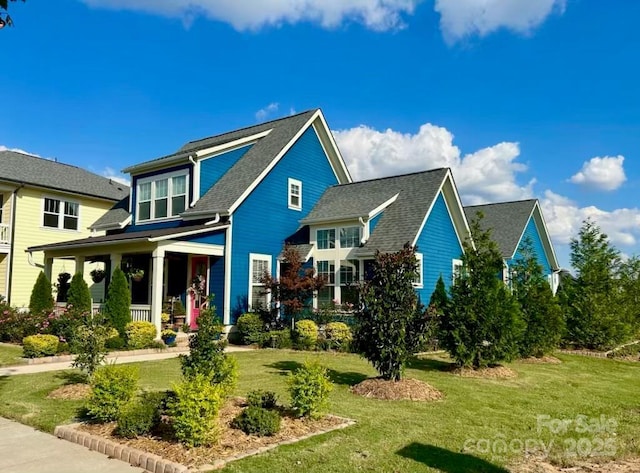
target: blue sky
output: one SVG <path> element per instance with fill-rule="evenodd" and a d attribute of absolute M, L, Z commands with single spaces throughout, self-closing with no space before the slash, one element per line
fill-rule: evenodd
<path fill-rule="evenodd" d="M 539 197 L 562 264 L 569 265 L 567 244 L 585 217 L 593 216 L 625 255 L 640 250 L 640 210 L 637 203 L 640 171 L 640 2 L 583 0 L 285 0 L 254 1 L 226 0 L 32 0 L 9 4 L 15 27 L 2 29 L 0 146 L 50 157 L 112 176 L 127 165 L 173 152 L 184 142 L 310 108 L 322 108 L 354 177 L 361 179 L 451 165 L 465 204 Z"/>

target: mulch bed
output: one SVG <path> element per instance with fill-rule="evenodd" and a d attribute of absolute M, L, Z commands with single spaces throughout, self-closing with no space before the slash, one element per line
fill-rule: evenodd
<path fill-rule="evenodd" d="M 522 363 L 529 364 L 561 364 L 562 362 L 561 360 L 553 356 L 546 355 L 541 357 L 532 357 L 524 358 L 518 361 Z"/>
<path fill-rule="evenodd" d="M 364 397 L 387 400 L 433 401 L 443 399 L 443 394 L 435 388 L 424 382 L 414 379 L 403 379 L 399 381 L 392 381 L 379 378 L 372 378 L 365 380 L 351 388 L 351 392 Z"/>
<path fill-rule="evenodd" d="M 86 384 L 68 384 L 60 387 L 50 392 L 47 396 L 47 398 L 53 399 L 76 400 L 80 400 L 85 399 L 90 396 L 91 390 L 90 385 Z"/>
<path fill-rule="evenodd" d="M 211 463 L 216 460 L 229 458 L 262 447 L 270 446 L 287 440 L 291 440 L 345 423 L 345 419 L 333 416 L 326 416 L 317 420 L 296 418 L 286 411 L 282 409 L 283 414 L 280 431 L 271 437 L 260 437 L 246 434 L 240 430 L 234 429 L 230 426 L 231 421 L 240 413 L 245 405 L 244 398 L 233 398 L 220 410 L 220 431 L 219 442 L 211 447 L 187 448 L 173 439 L 169 429 L 158 432 L 151 436 L 144 436 L 134 439 L 125 439 L 114 435 L 115 423 L 97 424 L 82 424 L 78 429 L 100 436 L 130 447 L 158 455 L 166 459 L 192 468 Z"/>
<path fill-rule="evenodd" d="M 455 368 L 452 373 L 459 376 L 469 378 L 499 379 L 517 378 L 517 373 L 509 368 L 498 365 L 498 366 L 479 368 L 480 369 L 462 368 Z"/>
<path fill-rule="evenodd" d="M 595 459 L 586 461 L 574 461 L 572 466 L 557 466 L 545 460 L 532 456 L 523 461 L 511 466 L 508 470 L 514 473 L 638 473 L 640 470 L 640 459 L 615 460 L 611 461 L 599 461 Z"/>

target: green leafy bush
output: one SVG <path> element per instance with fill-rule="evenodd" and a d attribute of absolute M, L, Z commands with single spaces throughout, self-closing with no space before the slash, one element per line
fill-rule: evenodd
<path fill-rule="evenodd" d="M 247 345 L 261 342 L 263 338 L 264 328 L 264 324 L 260 316 L 254 313 L 247 313 L 242 315 L 238 318 L 236 326 L 241 338 L 242 343 Z"/>
<path fill-rule="evenodd" d="M 97 369 L 91 382 L 91 395 L 88 401 L 87 408 L 89 415 L 95 419 L 102 422 L 107 422 L 116 420 L 120 411 L 129 404 L 135 395 L 138 388 L 139 373 L 137 367 L 129 365 L 107 365 Z"/>
<path fill-rule="evenodd" d="M 295 325 L 295 334 L 296 348 L 304 350 L 310 350 L 315 348 L 318 338 L 318 333 L 319 333 L 317 324 L 311 320 L 305 319 L 307 320 L 299 320 Z"/>
<path fill-rule="evenodd" d="M 291 407 L 298 415 L 308 417 L 318 417 L 326 407 L 328 403 L 328 398 L 333 386 L 328 377 L 326 368 L 316 362 L 306 362 L 303 367 L 299 368 L 293 373 L 289 375 L 289 391 L 291 398 Z"/>
<path fill-rule="evenodd" d="M 96 370 L 104 360 L 107 352 L 106 346 L 106 342 L 110 329 L 104 326 L 102 317 L 98 315 L 86 314 L 83 318 L 83 322 L 76 330 L 71 347 L 76 355 L 72 366 L 79 369 L 91 380 Z"/>
<path fill-rule="evenodd" d="M 275 330 L 264 333 L 263 339 L 261 343 L 261 347 L 266 348 L 288 349 L 293 347 L 293 344 L 291 334 L 291 330 L 287 329 L 281 330 Z"/>
<path fill-rule="evenodd" d="M 113 272 L 109 285 L 104 308 L 104 313 L 107 319 L 112 326 L 117 329 L 121 337 L 125 337 L 125 331 L 127 324 L 131 322 L 130 306 L 131 300 L 131 296 L 126 276 L 120 268 L 116 268 Z"/>
<path fill-rule="evenodd" d="M 351 330 L 344 322 L 329 322 L 324 329 L 324 334 L 325 338 L 329 343 L 330 348 L 344 351 L 348 350 L 350 344 L 353 338 L 352 335 Z"/>
<path fill-rule="evenodd" d="M 58 337 L 51 335 L 36 334 L 23 338 L 23 356 L 27 358 L 34 358 L 48 356 L 52 356 L 56 354 L 58 349 L 59 341 Z"/>
<path fill-rule="evenodd" d="M 21 343 L 25 337 L 36 334 L 40 331 L 45 319 L 44 314 L 19 313 L 16 309 L 8 305 L 0 295 L 0 341 L 16 343 Z"/>
<path fill-rule="evenodd" d="M 157 334 L 156 328 L 154 324 L 146 321 L 135 321 L 127 324 L 125 328 L 127 346 L 131 349 L 142 349 L 152 347 Z"/>
<path fill-rule="evenodd" d="M 81 273 L 77 273 L 72 277 L 67 296 L 67 305 L 70 311 L 82 314 L 91 312 L 92 309 L 91 304 L 91 295 L 88 286 Z"/>
<path fill-rule="evenodd" d="M 167 411 L 173 420 L 173 427 L 176 438 L 182 443 L 189 447 L 210 446 L 218 439 L 218 415 L 225 398 L 224 390 L 218 385 L 211 383 L 211 378 L 201 373 L 197 373 L 185 379 L 182 383 L 174 385 L 174 397 L 167 402 Z"/>
<path fill-rule="evenodd" d="M 116 434 L 122 437 L 131 438 L 147 434 L 159 423 L 162 410 L 166 397 L 166 393 L 161 392 L 159 393 L 146 393 L 128 403 L 120 412 L 117 417 L 117 421 Z"/>
<path fill-rule="evenodd" d="M 281 415 L 276 411 L 257 406 L 251 405 L 241 412 L 232 422 L 232 427 L 241 430 L 249 435 L 266 436 L 271 436 L 280 431 Z"/>
<path fill-rule="evenodd" d="M 272 409 L 276 407 L 277 403 L 277 396 L 275 392 L 262 390 L 252 390 L 247 395 L 247 404 L 250 406 L 254 406 L 261 407 L 267 409 Z"/>
<path fill-rule="evenodd" d="M 50 280 L 47 277 L 44 272 L 41 271 L 38 276 L 32 290 L 30 298 L 29 307 L 30 311 L 35 314 L 50 313 L 54 307 L 54 300 L 52 294 L 52 288 Z"/>
<path fill-rule="evenodd" d="M 66 309 L 56 313 L 53 317 L 50 317 L 48 321 L 49 325 L 48 330 L 51 334 L 58 336 L 60 340 L 72 344 L 77 328 L 83 323 L 83 319 L 85 314 L 81 314 L 74 311 L 67 311 Z"/>

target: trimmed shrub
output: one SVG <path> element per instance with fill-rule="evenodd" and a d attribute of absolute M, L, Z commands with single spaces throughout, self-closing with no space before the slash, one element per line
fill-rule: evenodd
<path fill-rule="evenodd" d="M 249 435 L 266 436 L 272 436 L 280 430 L 281 417 L 278 412 L 261 407 L 250 405 L 239 414 L 232 422 L 232 427 L 241 430 Z"/>
<path fill-rule="evenodd" d="M 210 446 L 218 439 L 218 417 L 219 411 L 224 401 L 225 393 L 219 385 L 212 384 L 210 377 L 198 372 L 193 376 L 185 379 L 182 383 L 174 385 L 174 397 L 167 402 L 168 413 L 173 419 L 173 427 L 176 438 L 182 443 L 189 447 Z"/>
<path fill-rule="evenodd" d="M 108 365 L 97 369 L 91 383 L 92 392 L 87 405 L 88 414 L 95 419 L 102 422 L 107 422 L 116 420 L 121 410 L 130 403 L 137 391 L 139 375 L 137 367 L 128 365 Z"/>
<path fill-rule="evenodd" d="M 87 284 L 84 279 L 83 275 L 81 273 L 77 273 L 72 277 L 67 296 L 67 305 L 69 306 L 70 310 L 76 313 L 91 313 L 91 295 Z"/>
<path fill-rule="evenodd" d="M 32 290 L 30 298 L 29 307 L 30 311 L 35 314 L 40 314 L 52 312 L 54 307 L 54 300 L 52 294 L 52 288 L 50 280 L 47 277 L 44 272 L 41 271 L 38 276 Z"/>
<path fill-rule="evenodd" d="M 157 334 L 156 326 L 153 323 L 145 321 L 135 321 L 127 324 L 125 329 L 127 346 L 131 349 L 142 349 L 152 347 Z"/>
<path fill-rule="evenodd" d="M 306 362 L 303 366 L 290 375 L 288 380 L 291 399 L 291 407 L 299 416 L 310 417 L 314 418 L 319 417 L 328 404 L 328 398 L 333 386 L 328 377 L 326 368 L 316 362 Z"/>
<path fill-rule="evenodd" d="M 127 279 L 124 273 L 120 268 L 116 268 L 113 273 L 109 286 L 104 308 L 104 313 L 111 325 L 119 331 L 121 337 L 125 338 L 125 329 L 127 324 L 131 322 L 130 306 L 131 300 L 131 296 Z"/>
<path fill-rule="evenodd" d="M 351 330 L 344 322 L 330 322 L 325 326 L 324 333 L 326 339 L 329 343 L 329 347 L 338 350 L 348 350 L 350 344 L 352 340 L 352 335 Z"/>
<path fill-rule="evenodd" d="M 52 356 L 57 353 L 59 341 L 58 337 L 51 335 L 36 334 L 23 338 L 23 356 L 27 358 L 35 358 L 47 356 Z"/>
<path fill-rule="evenodd" d="M 254 313 L 247 313 L 242 315 L 238 318 L 236 326 L 241 338 L 243 344 L 247 345 L 261 342 L 263 338 L 264 328 L 264 324 L 260 316 Z"/>
<path fill-rule="evenodd" d="M 254 406 L 263 408 L 268 409 L 272 409 L 276 407 L 277 403 L 277 396 L 275 392 L 262 390 L 252 390 L 247 395 L 247 404 L 250 406 Z"/>
<path fill-rule="evenodd" d="M 293 347 L 293 344 L 291 334 L 291 330 L 287 329 L 281 330 L 276 330 L 265 333 L 262 340 L 261 345 L 262 348 L 267 348 L 288 349 Z"/>
<path fill-rule="evenodd" d="M 309 319 L 296 322 L 295 327 L 295 334 L 296 348 L 304 350 L 310 350 L 315 348 L 318 338 L 318 327 L 316 323 Z"/>
<path fill-rule="evenodd" d="M 166 393 L 161 392 L 157 393 L 145 393 L 125 406 L 118 415 L 117 420 L 116 434 L 122 437 L 129 438 L 134 438 L 138 436 L 147 434 L 159 423 L 162 409 L 164 403 L 166 398 Z"/>

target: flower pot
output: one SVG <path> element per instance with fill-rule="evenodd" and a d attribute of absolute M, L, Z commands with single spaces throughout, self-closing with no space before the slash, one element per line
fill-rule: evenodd
<path fill-rule="evenodd" d="M 144 277 L 144 275 L 142 275 L 136 274 L 138 275 L 133 275 L 132 278 L 133 281 L 138 282 L 142 281 L 142 280 Z"/>
<path fill-rule="evenodd" d="M 172 345 L 176 340 L 176 335 L 172 335 L 174 336 L 163 337 L 163 340 L 166 345 Z"/>

